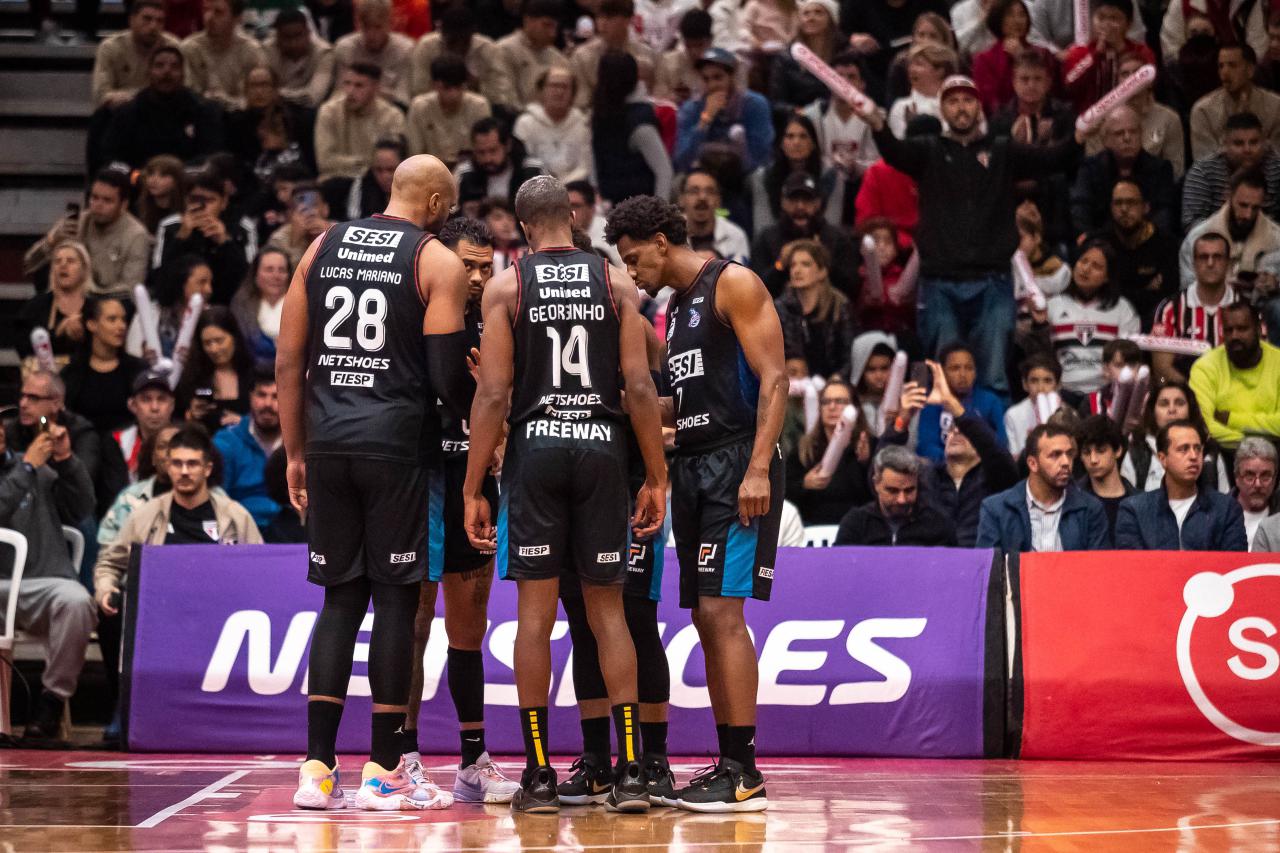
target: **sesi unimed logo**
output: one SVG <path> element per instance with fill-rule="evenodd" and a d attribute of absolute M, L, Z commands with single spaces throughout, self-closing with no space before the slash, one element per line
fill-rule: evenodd
<path fill-rule="evenodd" d="M 1280 579 L 1280 563 L 1248 565 L 1225 573 L 1203 572 L 1188 579 L 1182 593 L 1186 608 L 1177 634 L 1176 655 L 1181 678 L 1196 707 L 1215 727 L 1236 740 L 1263 746 L 1280 746 L 1280 722 L 1275 711 L 1276 679 L 1280 671 L 1280 658 L 1276 638 L 1280 613 L 1264 611 L 1274 603 Z"/>

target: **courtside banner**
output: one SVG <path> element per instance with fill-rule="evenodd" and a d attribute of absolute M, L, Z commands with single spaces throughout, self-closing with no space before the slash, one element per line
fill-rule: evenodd
<path fill-rule="evenodd" d="M 748 601 L 745 608 L 760 661 L 759 750 L 771 754 L 876 755 L 982 757 L 985 641 L 991 550 L 800 548 L 780 551 L 771 603 Z M 294 753 L 305 748 L 308 643 L 323 599 L 322 590 L 306 582 L 306 551 L 302 546 L 147 546 L 130 581 L 127 740 L 131 750 Z M 668 549 L 659 620 L 672 674 L 670 749 L 674 755 L 714 752 L 715 738 L 701 650 L 688 613 L 675 605 L 678 574 L 674 552 Z M 517 586 L 495 579 L 485 640 L 487 743 L 497 753 L 523 752 L 512 668 Z M 447 641 L 439 608 L 425 659 L 425 698 L 420 724 L 424 747 L 439 754 L 457 752 L 456 720 L 444 673 Z M 557 753 L 577 752 L 581 742 L 571 674 L 571 643 L 563 616 L 553 631 L 550 746 Z M 367 674 L 370 614 L 358 635 L 349 699 L 340 732 L 340 749 L 364 752 L 369 742 L 370 689 Z"/>
<path fill-rule="evenodd" d="M 1096 552 L 1022 555 L 1020 559 L 1023 683 L 1022 757 L 1030 758 L 1161 759 L 1280 759 L 1280 656 L 1276 625 L 1280 623 L 1280 556 L 1269 554 L 1172 552 Z"/>

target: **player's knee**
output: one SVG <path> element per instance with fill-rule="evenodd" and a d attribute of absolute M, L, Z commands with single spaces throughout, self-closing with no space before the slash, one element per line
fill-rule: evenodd
<path fill-rule="evenodd" d="M 709 632 L 716 635 L 722 635 L 740 630 L 745 631 L 746 626 L 743 609 L 743 600 L 735 598 L 703 598 L 694 612 L 694 621 L 699 633 Z"/>

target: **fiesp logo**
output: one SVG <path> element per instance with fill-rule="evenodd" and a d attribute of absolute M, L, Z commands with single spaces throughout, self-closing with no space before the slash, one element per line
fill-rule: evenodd
<path fill-rule="evenodd" d="M 1253 564 L 1221 574 L 1206 571 L 1189 578 L 1182 593 L 1187 607 L 1177 633 L 1176 654 L 1180 675 L 1196 707 L 1214 726 L 1234 739 L 1262 746 L 1280 746 L 1280 728 L 1274 708 L 1275 680 L 1280 669 L 1276 622 L 1280 620 L 1280 612 L 1263 612 L 1276 598 L 1276 591 L 1280 586 L 1280 564 Z M 1232 686 L 1229 691 L 1222 688 L 1223 683 Z M 1268 682 L 1265 690 L 1260 682 Z"/>

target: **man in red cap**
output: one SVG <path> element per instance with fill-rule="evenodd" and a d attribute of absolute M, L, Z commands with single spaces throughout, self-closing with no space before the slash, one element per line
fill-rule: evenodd
<path fill-rule="evenodd" d="M 924 304 L 919 331 L 926 354 L 935 354 L 942 345 L 965 339 L 977 361 L 977 383 L 1008 398 L 1006 362 L 1015 313 L 1010 261 L 1020 242 L 1015 224 L 1014 182 L 1069 168 L 1080 154 L 1081 134 L 1048 146 L 1033 146 L 989 135 L 975 83 L 964 75 L 953 75 L 944 81 L 940 93 L 944 132 L 941 137 L 896 138 L 888 129 L 881 111 L 873 107 L 863 112 L 886 163 L 919 181 L 920 220 L 915 235 L 920 254 Z"/>

